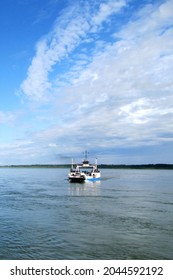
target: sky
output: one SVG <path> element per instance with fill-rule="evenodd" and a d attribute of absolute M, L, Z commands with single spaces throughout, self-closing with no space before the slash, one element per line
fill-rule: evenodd
<path fill-rule="evenodd" d="M 70 163 L 72 158 L 76 160 L 83 159 L 83 151 L 88 150 L 90 161 L 97 157 L 99 163 L 118 164 L 173 163 L 173 11 L 173 0 L 41 0 L 0 0 L 0 7 L 0 78 L 0 165 L 17 164 L 59 164 Z"/>

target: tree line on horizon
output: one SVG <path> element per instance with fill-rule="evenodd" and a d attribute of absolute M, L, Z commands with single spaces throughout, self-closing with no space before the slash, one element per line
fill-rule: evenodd
<path fill-rule="evenodd" d="M 173 164 L 168 164 L 158 163 L 156 164 L 137 164 L 139 165 L 133 164 L 127 164 L 129 165 L 123 164 L 100 164 L 99 163 L 98 168 L 111 168 L 118 169 L 122 168 L 129 169 L 173 169 Z M 19 167 L 28 168 L 70 168 L 71 166 L 71 164 L 24 164 L 16 165 L 12 164 L 14 165 L 1 165 L 0 167 L 6 167 L 15 168 Z"/>

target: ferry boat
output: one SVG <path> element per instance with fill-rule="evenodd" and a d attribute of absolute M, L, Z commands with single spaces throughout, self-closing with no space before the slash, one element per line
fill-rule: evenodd
<path fill-rule="evenodd" d="M 75 167 L 72 160 L 72 164 L 70 172 L 68 175 L 68 178 L 70 182 L 76 182 L 93 181 L 100 180 L 101 178 L 101 173 L 98 169 L 97 164 L 97 158 L 95 164 L 90 164 L 90 163 L 87 158 L 87 152 L 85 152 L 85 158 L 81 164 L 75 164 Z"/>

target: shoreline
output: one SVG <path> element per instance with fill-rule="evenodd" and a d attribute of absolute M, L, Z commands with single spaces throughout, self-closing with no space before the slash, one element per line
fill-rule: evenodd
<path fill-rule="evenodd" d="M 121 165 L 115 164 L 100 164 L 99 163 L 98 168 L 103 169 L 168 169 L 172 170 L 173 168 L 173 164 L 162 164 L 158 163 L 160 164 L 138 164 L 140 165 L 133 164 L 135 165 L 127 164 L 129 165 L 123 164 L 119 164 Z M 24 164 L 17 165 L 11 164 L 13 165 L 1 165 L 0 168 L 70 168 L 71 166 L 71 164 L 30 164 L 22 165 Z"/>

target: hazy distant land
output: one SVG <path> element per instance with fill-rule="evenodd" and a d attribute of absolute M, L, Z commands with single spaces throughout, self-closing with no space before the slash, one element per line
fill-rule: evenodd
<path fill-rule="evenodd" d="M 115 164 L 102 164 L 98 165 L 98 168 L 105 169 L 105 168 L 122 169 L 173 169 L 173 164 L 165 164 L 160 163 L 156 164 L 145 164 L 135 165 L 131 165 L 119 164 L 121 165 Z M 1 165 L 0 168 L 70 168 L 71 166 L 71 164 L 33 164 L 29 165 Z"/>

